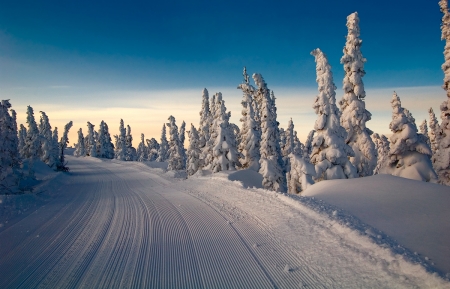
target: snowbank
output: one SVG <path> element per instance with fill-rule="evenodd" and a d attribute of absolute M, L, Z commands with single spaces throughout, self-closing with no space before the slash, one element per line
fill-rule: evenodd
<path fill-rule="evenodd" d="M 382 231 L 410 250 L 420 255 L 426 260 L 430 260 L 432 265 L 444 273 L 450 273 L 450 211 L 448 207 L 450 203 L 450 187 L 433 184 L 401 178 L 389 175 L 377 175 L 369 177 L 347 180 L 337 180 L 323 181 L 312 186 L 303 192 L 303 196 L 322 200 L 329 204 L 341 209 L 358 218 L 363 222 Z"/>

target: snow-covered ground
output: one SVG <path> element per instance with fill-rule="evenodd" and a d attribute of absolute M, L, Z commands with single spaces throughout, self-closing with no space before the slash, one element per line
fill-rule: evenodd
<path fill-rule="evenodd" d="M 166 172 L 160 163 L 123 162 L 97 159 L 68 157 L 71 172 L 67 174 L 48 172 L 39 176 L 45 179 L 38 186 L 33 195 L 1 196 L 0 239 L 0 288 L 60 288 L 64 287 L 107 288 L 296 288 L 450 288 L 450 284 L 436 274 L 424 258 L 428 256 L 440 268 L 445 268 L 434 256 L 417 249 L 418 257 L 414 259 L 407 249 L 400 251 L 393 248 L 394 241 L 376 229 L 380 229 L 406 247 L 410 245 L 383 227 L 357 214 L 368 210 L 348 207 L 353 202 L 345 201 L 341 211 L 316 199 L 328 196 L 327 181 L 313 186 L 305 193 L 316 197 L 293 197 L 260 189 L 259 175 L 248 171 L 211 174 L 200 172 L 185 181 L 183 173 Z M 432 226 L 446 236 L 444 219 L 449 220 L 447 211 L 440 223 Z M 390 177 L 380 176 L 371 183 L 388 182 Z M 400 207 L 398 218 L 409 211 Z M 418 199 L 418 206 L 431 201 Z M 354 203 L 363 205 L 369 202 L 365 199 Z M 389 198 L 389 204 L 397 202 L 397 198 Z M 393 193 L 407 194 L 401 188 Z M 448 199 L 442 199 L 442 206 L 448 203 Z M 344 185 L 352 192 L 351 183 Z M 448 257 L 448 249 L 440 254 Z M 428 227 L 421 223 L 414 227 Z M 416 209 L 434 215 L 425 209 Z"/>

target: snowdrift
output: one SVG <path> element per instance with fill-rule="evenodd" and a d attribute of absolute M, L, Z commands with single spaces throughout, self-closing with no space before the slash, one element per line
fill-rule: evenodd
<path fill-rule="evenodd" d="M 306 197 L 313 197 L 341 209 L 358 218 L 363 222 L 385 233 L 413 252 L 422 256 L 445 274 L 450 272 L 450 212 L 448 208 L 450 203 L 450 187 L 386 175 L 377 175 L 373 176 L 355 179 L 322 181 L 310 187 L 301 194 Z"/>

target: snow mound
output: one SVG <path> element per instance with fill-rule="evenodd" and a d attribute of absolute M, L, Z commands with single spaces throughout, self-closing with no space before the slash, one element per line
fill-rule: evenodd
<path fill-rule="evenodd" d="M 228 179 L 232 181 L 237 181 L 241 182 L 243 187 L 246 188 L 252 187 L 259 188 L 263 188 L 262 183 L 263 179 L 261 175 L 257 172 L 253 170 L 249 169 L 245 169 L 247 170 L 242 170 L 233 172 L 228 175 Z"/>
<path fill-rule="evenodd" d="M 313 201 L 318 199 L 358 218 L 368 225 L 380 230 L 415 254 L 426 260 L 444 275 L 450 273 L 450 221 L 450 211 L 447 206 L 450 202 L 450 187 L 386 175 L 376 175 L 374 176 L 349 180 L 337 180 L 323 181 L 312 186 L 305 190 L 302 195 Z M 383 233 L 369 228 L 365 233 L 382 239 Z"/>

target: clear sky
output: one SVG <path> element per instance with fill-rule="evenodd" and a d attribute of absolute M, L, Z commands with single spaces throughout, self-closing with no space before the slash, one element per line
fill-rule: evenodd
<path fill-rule="evenodd" d="M 232 121 L 239 125 L 241 92 L 235 88 L 242 80 L 242 67 L 246 66 L 249 73 L 260 72 L 277 97 L 278 117 L 283 128 L 291 116 L 303 142 L 316 118 L 311 106 L 318 89 L 315 80 L 315 62 L 309 51 L 319 47 L 326 53 L 332 66 L 339 100 L 342 95 L 343 68 L 339 62 L 347 33 L 346 16 L 357 10 L 360 18 L 362 53 L 367 59 L 364 81 L 367 94 L 366 107 L 374 115 L 367 126 L 376 132 L 388 134 L 391 113 L 390 100 L 394 89 L 398 92 L 404 106 L 412 112 L 418 123 L 427 117 L 427 110 L 431 105 L 438 114 L 440 103 L 446 99 L 445 92 L 441 89 L 444 42 L 440 40 L 441 15 L 437 0 L 393 0 L 364 1 L 358 0 L 286 1 L 64 1 L 2 1 L 0 8 L 0 99 L 10 99 L 14 109 L 18 112 L 19 123 L 25 123 L 26 105 L 32 105 L 39 119 L 39 111 L 46 111 L 52 125 L 60 129 L 70 120 L 75 121 L 70 136 L 70 144 L 76 142 L 76 132 L 81 126 L 86 134 L 86 122 L 90 121 L 97 126 L 103 118 L 113 134 L 117 133 L 120 118 L 130 125 L 136 145 L 141 132 L 148 138 L 154 137 L 159 141 L 161 126 L 172 113 L 180 126 L 182 120 L 198 125 L 202 90 L 205 86 L 211 94 L 221 90 L 227 107 L 232 113 Z"/>

